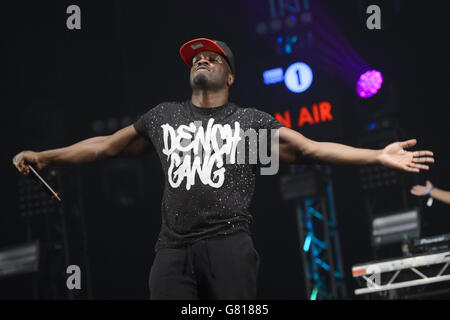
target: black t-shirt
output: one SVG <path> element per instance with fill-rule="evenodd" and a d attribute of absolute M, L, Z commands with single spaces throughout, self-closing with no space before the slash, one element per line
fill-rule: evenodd
<path fill-rule="evenodd" d="M 254 192 L 256 164 L 225 161 L 225 158 L 237 150 L 225 146 L 231 146 L 230 141 L 252 127 L 257 133 L 259 129 L 277 129 L 284 126 L 268 113 L 252 108 L 242 108 L 231 102 L 215 108 L 201 108 L 193 105 L 190 100 L 183 102 L 164 102 L 151 109 L 137 120 L 134 124 L 136 131 L 153 144 L 159 156 L 165 176 L 165 185 L 161 208 L 162 226 L 155 249 L 188 245 L 198 240 L 232 233 L 240 230 L 248 232 L 252 217 L 249 211 L 249 206 Z M 229 150 L 224 153 L 219 151 Z M 188 154 L 188 158 L 182 156 Z"/>

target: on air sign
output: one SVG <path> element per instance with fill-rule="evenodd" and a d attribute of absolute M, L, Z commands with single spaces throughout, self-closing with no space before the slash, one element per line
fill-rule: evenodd
<path fill-rule="evenodd" d="M 263 76 L 264 82 L 267 85 L 278 83 L 284 81 L 286 87 L 292 92 L 296 93 L 300 93 L 305 91 L 311 86 L 313 79 L 313 74 L 311 68 L 305 63 L 301 62 L 297 62 L 290 65 L 284 72 L 282 68 L 276 68 L 268 70 L 263 72 Z"/>
<path fill-rule="evenodd" d="M 315 104 L 310 107 L 303 106 L 299 109 L 297 118 L 291 117 L 291 111 L 287 110 L 282 113 L 278 112 L 273 116 L 284 125 L 289 128 L 292 128 L 294 125 L 300 128 L 306 125 L 315 125 L 321 123 L 332 121 L 334 118 L 332 112 L 332 106 L 328 101 L 325 101 Z"/>

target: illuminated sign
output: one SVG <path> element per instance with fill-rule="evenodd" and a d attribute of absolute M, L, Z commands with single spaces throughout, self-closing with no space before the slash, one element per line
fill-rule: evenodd
<path fill-rule="evenodd" d="M 263 76 L 264 82 L 267 85 L 273 84 L 284 81 L 287 88 L 292 92 L 296 93 L 300 93 L 305 91 L 311 86 L 313 79 L 313 74 L 311 69 L 306 63 L 300 62 L 296 62 L 289 66 L 283 74 L 283 68 L 276 68 L 268 70 L 263 72 Z"/>
<path fill-rule="evenodd" d="M 298 62 L 293 64 L 288 67 L 285 73 L 284 80 L 286 87 L 291 91 L 296 93 L 300 93 L 305 91 L 311 86 L 313 78 L 313 74 L 311 68 L 305 63 Z"/>
<path fill-rule="evenodd" d="M 283 69 L 281 68 L 277 68 L 269 70 L 263 72 L 263 76 L 264 82 L 266 85 L 274 84 L 275 83 L 282 82 L 284 78 L 283 71 Z"/>
<path fill-rule="evenodd" d="M 313 125 L 330 121 L 334 119 L 332 112 L 332 105 L 328 102 L 324 101 L 317 104 L 313 104 L 311 108 L 303 106 L 299 109 L 299 115 L 296 124 L 300 128 L 307 124 L 309 125 Z M 283 114 L 277 112 L 274 116 L 277 120 L 288 128 L 292 128 L 291 113 L 290 111 L 284 111 Z"/>

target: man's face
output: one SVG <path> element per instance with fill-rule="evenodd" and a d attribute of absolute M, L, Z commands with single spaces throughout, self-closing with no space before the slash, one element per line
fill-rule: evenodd
<path fill-rule="evenodd" d="M 190 84 L 193 89 L 202 89 L 217 90 L 229 86 L 233 83 L 234 79 L 229 66 L 224 57 L 217 53 L 212 51 L 203 51 L 195 55 L 192 62 L 192 66 L 190 74 Z"/>

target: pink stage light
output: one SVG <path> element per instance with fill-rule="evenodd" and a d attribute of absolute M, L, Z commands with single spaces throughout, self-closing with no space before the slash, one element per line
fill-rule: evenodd
<path fill-rule="evenodd" d="M 367 98 L 371 97 L 377 93 L 381 87 L 383 80 L 382 76 L 380 71 L 375 70 L 370 70 L 361 75 L 356 85 L 356 91 L 361 98 Z"/>

